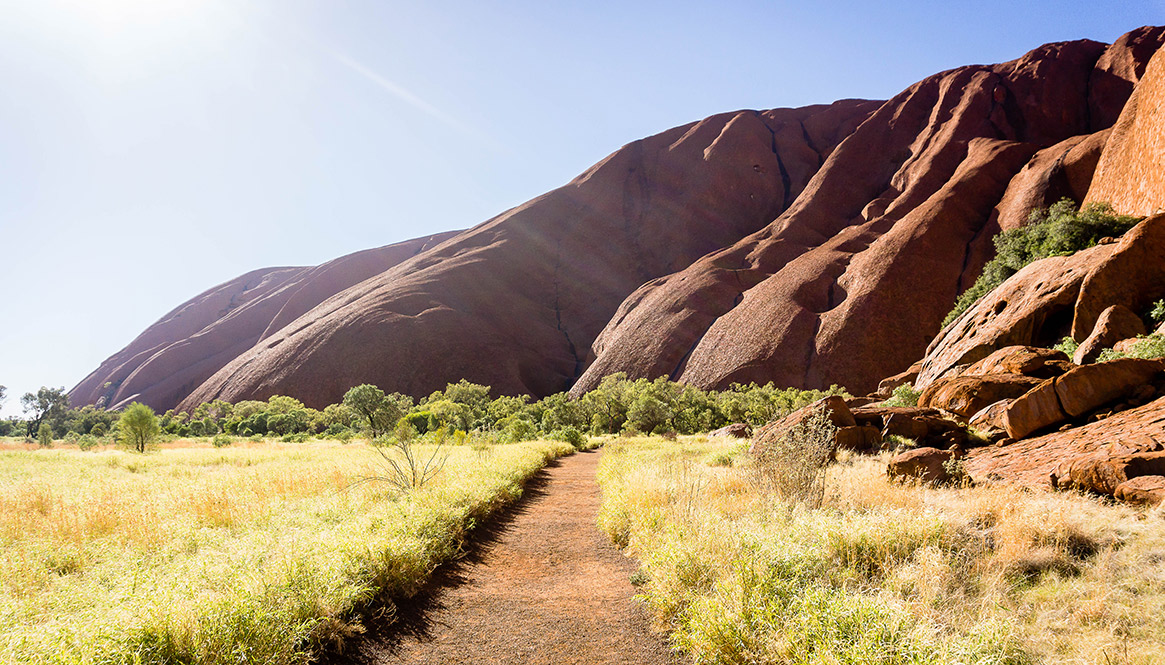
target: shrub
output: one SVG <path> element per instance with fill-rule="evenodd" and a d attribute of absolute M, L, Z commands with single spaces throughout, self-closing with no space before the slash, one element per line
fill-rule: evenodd
<path fill-rule="evenodd" d="M 575 427 L 571 426 L 567 426 L 554 431 L 549 436 L 550 440 L 562 441 L 570 444 L 577 450 L 582 450 L 586 445 L 587 441 L 587 437 Z"/>
<path fill-rule="evenodd" d="M 119 427 L 121 434 L 121 441 L 137 452 L 145 452 L 147 444 L 161 433 L 158 419 L 150 407 L 135 401 L 124 410 L 119 420 Z"/>
<path fill-rule="evenodd" d="M 88 451 L 93 449 L 98 443 L 98 438 L 91 434 L 85 434 L 80 436 L 77 442 L 78 448 L 82 451 Z"/>
<path fill-rule="evenodd" d="M 1165 335 L 1154 333 L 1147 336 L 1139 337 L 1135 343 L 1124 353 L 1109 349 L 1104 350 L 1097 359 L 1101 362 L 1125 357 L 1151 359 L 1165 358 Z"/>
<path fill-rule="evenodd" d="M 297 433 L 285 434 L 281 439 L 282 442 L 303 443 L 309 439 L 309 434 L 302 432 Z"/>
<path fill-rule="evenodd" d="M 218 448 L 228 447 L 233 444 L 233 439 L 230 435 L 224 434 L 219 434 L 213 437 L 212 442 L 213 447 Z"/>
<path fill-rule="evenodd" d="M 427 457 L 414 444 L 410 438 L 402 439 L 393 437 L 375 440 L 372 448 L 379 456 L 383 462 L 381 466 L 382 474 L 362 477 L 351 486 L 370 482 L 385 483 L 403 495 L 419 489 L 436 476 L 445 466 L 448 456 L 444 449 L 443 443 L 438 443 Z"/>
<path fill-rule="evenodd" d="M 1159 325 L 1165 321 L 1165 299 L 1155 302 L 1147 315 L 1155 324 Z"/>
<path fill-rule="evenodd" d="M 47 423 L 41 423 L 37 432 L 37 440 L 40 447 L 47 448 L 52 446 L 53 434 L 51 426 Z"/>
<path fill-rule="evenodd" d="M 921 392 L 916 390 L 912 384 L 907 383 L 900 385 L 893 390 L 892 397 L 883 403 L 884 406 L 897 407 L 917 407 Z"/>
<path fill-rule="evenodd" d="M 1063 199 L 1046 209 L 1037 209 L 1031 213 L 1027 225 L 999 233 L 994 239 L 997 255 L 984 266 L 983 272 L 972 286 L 959 296 L 952 310 L 943 321 L 944 326 L 949 325 L 978 300 L 1027 265 L 1041 258 L 1066 255 L 1093 246 L 1103 237 L 1118 237 L 1137 224 L 1139 218 L 1115 214 L 1110 205 L 1103 203 L 1092 203 L 1077 211 L 1075 203 L 1068 199 Z"/>
<path fill-rule="evenodd" d="M 1053 346 L 1054 349 L 1062 352 L 1072 358 L 1080 344 L 1071 337 L 1064 337 L 1060 342 Z"/>
<path fill-rule="evenodd" d="M 764 435 L 756 440 L 754 459 L 756 469 L 764 485 L 784 499 L 817 508 L 823 500 L 826 469 L 834 452 L 836 429 L 827 412 L 823 409 L 814 412 L 798 423 L 782 436 Z"/>

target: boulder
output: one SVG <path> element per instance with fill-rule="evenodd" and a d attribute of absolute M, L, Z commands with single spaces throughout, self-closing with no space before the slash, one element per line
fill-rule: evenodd
<path fill-rule="evenodd" d="M 1067 464 L 1080 458 L 1115 457 L 1165 449 L 1165 397 L 1139 407 L 1119 412 L 1103 420 L 1014 442 L 1007 445 L 976 448 L 968 450 L 966 464 L 968 471 L 977 482 L 1003 482 L 1029 488 L 1052 489 L 1060 476 L 1067 478 Z"/>
<path fill-rule="evenodd" d="M 1011 374 L 1044 379 L 1058 376 L 1072 369 L 1074 365 L 1066 354 L 1061 350 L 1019 345 L 1003 347 L 965 368 L 959 375 L 980 376 L 998 374 Z"/>
<path fill-rule="evenodd" d="M 1127 503 L 1150 506 L 1156 506 L 1165 501 L 1165 476 L 1159 475 L 1146 475 L 1132 478 L 1118 485 L 1114 492 L 1114 498 Z"/>
<path fill-rule="evenodd" d="M 1007 405 L 1003 410 L 1002 423 L 1009 437 L 1015 439 L 1021 439 L 1034 432 L 1064 421 L 1069 418 L 1060 405 L 1055 388 L 1055 379 L 1048 379 Z"/>
<path fill-rule="evenodd" d="M 984 431 L 999 430 L 1006 431 L 1004 416 L 1008 407 L 1012 403 L 1013 399 L 1003 399 L 984 407 L 970 417 L 968 424 L 972 427 Z"/>
<path fill-rule="evenodd" d="M 879 429 L 883 439 L 892 435 L 906 437 L 921 443 L 939 443 L 948 432 L 964 432 L 962 425 L 946 416 L 938 409 L 918 407 L 892 407 L 871 406 L 854 409 L 851 413 L 858 425 Z"/>
<path fill-rule="evenodd" d="M 902 385 L 911 384 L 916 380 L 921 367 L 921 361 L 915 363 L 905 371 L 885 378 L 880 381 L 875 395 L 884 399 L 891 397 L 894 389 Z"/>
<path fill-rule="evenodd" d="M 752 436 L 752 427 L 746 423 L 734 423 L 712 431 L 708 434 L 711 436 L 726 437 L 735 438 L 748 438 Z"/>
<path fill-rule="evenodd" d="M 1103 350 L 1112 347 L 1119 341 L 1143 335 L 1147 332 L 1144 323 L 1140 317 L 1123 305 L 1117 304 L 1103 310 L 1094 328 L 1087 338 L 1079 345 L 1073 356 L 1073 362 L 1081 365 L 1095 361 Z"/>
<path fill-rule="evenodd" d="M 1111 496 L 1115 495 L 1117 488 L 1131 479 L 1143 476 L 1158 476 L 1165 475 L 1165 451 L 1123 455 L 1084 457 L 1070 461 L 1067 466 L 1067 474 L 1061 469 L 1056 473 L 1055 486 L 1059 488 L 1073 488 Z"/>
<path fill-rule="evenodd" d="M 1054 380 L 1056 396 L 1064 413 L 1071 417 L 1080 417 L 1106 404 L 1134 394 L 1159 377 L 1165 369 L 1163 361 L 1129 358 L 1123 358 L 1095 364 L 1080 366 Z"/>
<path fill-rule="evenodd" d="M 816 413 L 825 412 L 833 425 L 839 429 L 853 427 L 857 425 L 853 415 L 842 397 L 834 395 L 824 398 L 795 411 L 778 420 L 769 423 L 756 430 L 750 450 L 750 454 L 757 455 L 766 442 L 778 440 L 795 427 Z"/>
<path fill-rule="evenodd" d="M 887 472 L 892 478 L 907 479 L 915 479 L 927 483 L 948 483 L 953 477 L 944 465 L 955 456 L 955 452 L 931 447 L 920 447 L 903 452 L 893 457 L 888 463 Z"/>
<path fill-rule="evenodd" d="M 883 439 L 879 428 L 871 426 L 853 426 L 839 428 L 836 434 L 836 442 L 837 448 L 841 449 L 861 452 L 878 450 L 881 446 Z"/>
<path fill-rule="evenodd" d="M 1040 379 L 1019 374 L 1004 374 L 970 375 L 966 372 L 960 376 L 935 381 L 923 391 L 919 399 L 919 407 L 937 408 L 964 417 L 970 417 L 984 408 L 1001 400 L 1017 398 L 1041 383 Z"/>

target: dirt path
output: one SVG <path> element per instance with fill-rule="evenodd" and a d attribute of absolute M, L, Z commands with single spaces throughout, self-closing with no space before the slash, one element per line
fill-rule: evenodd
<path fill-rule="evenodd" d="M 368 636 L 357 652 L 338 662 L 354 663 L 611 664 L 659 665 L 682 662 L 671 657 L 662 638 L 650 630 L 646 613 L 632 598 L 635 590 L 628 581 L 635 564 L 612 546 L 595 525 L 600 493 L 594 479 L 599 452 L 580 453 L 551 464 L 528 484 L 524 499 L 503 517 L 475 536 L 475 549 L 464 561 L 440 571 L 431 589 L 409 607 L 402 607 L 388 634 Z"/>

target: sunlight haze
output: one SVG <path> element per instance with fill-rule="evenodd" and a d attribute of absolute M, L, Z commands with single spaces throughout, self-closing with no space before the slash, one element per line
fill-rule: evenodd
<path fill-rule="evenodd" d="M 428 2 L 224 0 L 0 0 L 0 188 L 5 314 L 0 331 L 0 383 L 9 389 L 2 413 L 18 415 L 20 395 L 44 385 L 68 389 L 176 305 L 209 288 L 257 267 L 318 264 L 354 251 L 475 224 L 565 183 L 628 141 L 721 111 L 826 103 L 843 98 L 887 99 L 922 77 L 960 65 L 1010 60 L 1045 42 L 1087 38 L 1108 42 L 1141 25 L 1165 23 L 1165 3 L 1159 1 L 979 3 L 745 2 Z"/>

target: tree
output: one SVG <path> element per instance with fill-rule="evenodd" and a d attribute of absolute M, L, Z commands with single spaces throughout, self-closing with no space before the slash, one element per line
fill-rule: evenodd
<path fill-rule="evenodd" d="M 68 397 L 63 388 L 50 388 L 42 386 L 36 393 L 27 393 L 21 397 L 22 408 L 25 413 L 30 415 L 27 424 L 27 435 L 31 437 L 38 433 L 40 426 L 45 420 L 63 416 L 69 405 Z"/>
<path fill-rule="evenodd" d="M 390 405 L 384 392 L 376 386 L 369 384 L 363 384 L 352 388 L 343 396 L 343 403 L 358 414 L 368 422 L 371 437 L 376 438 L 404 414 L 397 414 L 396 419 L 389 419 L 392 414 L 388 413 Z"/>
<path fill-rule="evenodd" d="M 6 387 L 0 384 L 0 406 L 2 406 L 6 398 Z"/>
<path fill-rule="evenodd" d="M 138 452 L 145 452 L 146 445 L 161 432 L 157 417 L 150 407 L 134 401 L 123 411 L 119 421 L 120 437 L 122 442 Z"/>
<path fill-rule="evenodd" d="M 40 446 L 46 448 L 51 447 L 53 438 L 52 428 L 46 423 L 42 423 L 38 429 L 37 437 Z"/>

